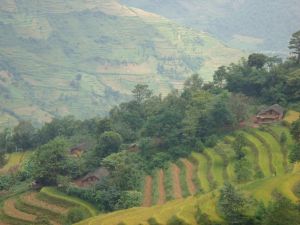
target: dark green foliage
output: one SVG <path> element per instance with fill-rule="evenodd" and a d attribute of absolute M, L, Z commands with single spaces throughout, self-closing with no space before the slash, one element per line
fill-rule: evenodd
<path fill-rule="evenodd" d="M 260 69 L 266 64 L 268 57 L 263 54 L 254 53 L 254 54 L 249 55 L 248 60 L 248 65 L 251 67 L 257 67 L 255 68 Z"/>
<path fill-rule="evenodd" d="M 34 225 L 51 225 L 50 220 L 45 216 L 37 216 L 37 217 L 34 222 Z"/>
<path fill-rule="evenodd" d="M 280 135 L 280 140 L 279 140 L 281 145 L 284 146 L 286 144 L 287 140 L 287 134 L 284 132 L 283 131 Z"/>
<path fill-rule="evenodd" d="M 137 207 L 141 205 L 142 200 L 143 196 L 141 192 L 135 191 L 126 191 L 122 193 L 120 198 L 116 204 L 115 209 L 117 210 L 126 209 L 134 207 Z"/>
<path fill-rule="evenodd" d="M 297 59 L 297 62 L 300 63 L 300 31 L 298 31 L 293 34 L 289 43 L 289 49 L 293 51 L 291 52 L 296 55 Z"/>
<path fill-rule="evenodd" d="M 232 64 L 226 68 L 226 72 L 225 76 L 226 84 L 225 88 L 232 92 L 246 94 L 244 95 L 255 97 L 269 104 L 279 103 L 284 105 L 290 102 L 297 102 L 300 98 L 299 91 L 299 66 L 291 59 L 281 62 L 277 59 L 268 57 L 260 54 L 253 54 L 249 56 L 248 60 L 243 59 L 237 64 Z"/>
<path fill-rule="evenodd" d="M 237 181 L 239 182 L 243 182 L 247 181 L 251 179 L 253 175 L 252 176 L 252 171 L 251 167 L 252 167 L 251 163 L 245 158 L 243 158 L 241 159 L 236 161 L 234 165 L 234 169 L 236 176 Z"/>
<path fill-rule="evenodd" d="M 235 152 L 236 158 L 239 160 L 243 159 L 245 157 L 245 153 L 244 153 L 243 149 L 246 145 L 246 140 L 243 134 L 242 133 L 238 133 L 240 134 L 237 134 L 235 139 L 233 143 L 232 142 L 232 146 Z"/>
<path fill-rule="evenodd" d="M 26 121 L 21 121 L 14 129 L 14 134 L 13 138 L 16 145 L 16 147 L 24 149 L 29 149 L 35 146 L 36 144 L 36 131 L 35 129 L 30 122 Z"/>
<path fill-rule="evenodd" d="M 158 222 L 155 218 L 151 217 L 152 218 L 149 218 L 147 222 L 150 224 L 148 225 L 162 225 L 162 224 Z"/>
<path fill-rule="evenodd" d="M 167 225 L 189 225 L 187 222 L 180 218 L 175 215 L 173 216 L 167 221 Z"/>
<path fill-rule="evenodd" d="M 45 185 L 53 185 L 57 184 L 57 178 L 61 175 L 65 175 L 69 173 L 71 168 L 74 169 L 70 165 L 68 159 L 67 152 L 68 144 L 65 139 L 61 138 L 57 138 L 42 146 L 36 151 L 31 160 L 31 174 L 34 179 L 39 183 Z"/>
<path fill-rule="evenodd" d="M 292 164 L 293 163 L 300 161 L 300 143 L 298 142 L 294 144 L 290 151 L 289 156 L 289 160 Z"/>
<path fill-rule="evenodd" d="M 75 208 L 71 208 L 68 212 L 66 216 L 67 223 L 69 224 L 73 224 L 85 219 L 85 218 L 89 217 L 88 216 L 85 211 L 85 210 L 81 209 L 83 208 L 77 207 L 73 207 Z"/>
<path fill-rule="evenodd" d="M 292 123 L 291 128 L 291 134 L 292 134 L 294 139 L 298 142 L 300 142 L 300 119 L 298 119 L 298 120 Z"/>
<path fill-rule="evenodd" d="M 288 199 L 282 196 L 277 196 L 275 201 L 273 202 L 267 207 L 266 212 L 262 220 L 262 225 L 299 225 L 300 223 L 300 210 L 299 205 L 295 205 Z"/>
<path fill-rule="evenodd" d="M 115 132 L 111 131 L 106 131 L 100 136 L 98 145 L 96 149 L 98 156 L 100 156 L 102 158 L 107 156 L 118 151 L 119 151 L 120 147 L 122 143 L 122 139 L 121 135 Z"/>
<path fill-rule="evenodd" d="M 151 97 L 152 93 L 153 92 L 149 89 L 148 85 L 137 84 L 133 90 L 132 89 L 133 96 L 136 102 L 141 103 L 145 100 Z"/>
<path fill-rule="evenodd" d="M 205 213 L 202 212 L 199 206 L 197 206 L 195 215 L 195 219 L 198 225 L 213 225 L 213 223 L 209 218 L 209 216 Z"/>
<path fill-rule="evenodd" d="M 241 225 L 244 223 L 245 219 L 245 215 L 244 215 L 246 207 L 246 201 L 244 197 L 235 189 L 233 185 L 227 183 L 224 186 L 221 190 L 220 198 L 218 202 L 218 208 L 228 223 L 228 224 L 233 225 Z"/>

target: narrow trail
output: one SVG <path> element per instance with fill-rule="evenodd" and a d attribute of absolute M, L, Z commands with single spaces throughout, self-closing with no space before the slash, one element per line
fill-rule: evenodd
<path fill-rule="evenodd" d="M 195 171 L 194 166 L 189 160 L 185 159 L 181 159 L 181 160 L 185 166 L 186 168 L 186 180 L 190 194 L 193 195 L 196 193 L 196 187 L 193 181 L 193 176 Z"/>
<path fill-rule="evenodd" d="M 37 199 L 36 193 L 33 192 L 26 195 L 22 196 L 22 200 L 26 203 L 30 205 L 36 206 L 40 208 L 46 209 L 55 213 L 62 214 L 63 214 L 67 213 L 68 209 L 52 204 L 46 202 L 41 200 Z"/>
<path fill-rule="evenodd" d="M 160 205 L 164 204 L 166 200 L 166 197 L 164 185 L 164 173 L 162 169 L 160 171 L 159 169 L 158 176 L 158 184 L 159 198 L 157 204 Z"/>
<path fill-rule="evenodd" d="M 15 208 L 15 201 L 14 199 L 10 199 L 6 201 L 5 201 L 3 210 L 6 215 L 11 217 L 32 222 L 36 219 L 37 216 L 35 215 L 29 214 L 22 212 Z"/>
<path fill-rule="evenodd" d="M 153 180 L 151 176 L 146 176 L 144 190 L 144 198 L 142 206 L 145 207 L 150 207 L 152 204 L 152 188 Z"/>
<path fill-rule="evenodd" d="M 173 182 L 173 195 L 175 199 L 179 199 L 182 198 L 182 192 L 180 184 L 180 170 L 177 165 L 173 164 L 172 163 L 172 167 L 171 170 L 172 168 Z"/>

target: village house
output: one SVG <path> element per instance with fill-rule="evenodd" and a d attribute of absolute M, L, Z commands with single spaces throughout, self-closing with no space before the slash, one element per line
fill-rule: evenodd
<path fill-rule="evenodd" d="M 256 116 L 256 123 L 271 123 L 279 121 L 283 119 L 284 115 L 284 108 L 277 104 L 275 104 L 273 105 L 268 107 L 260 111 Z"/>
<path fill-rule="evenodd" d="M 109 175 L 109 171 L 105 168 L 103 167 L 101 167 L 94 171 L 89 173 L 82 178 L 76 181 L 75 184 L 80 187 L 87 187 L 92 185 L 100 181 L 105 177 Z"/>
<path fill-rule="evenodd" d="M 69 150 L 70 154 L 77 157 L 80 157 L 82 153 L 86 150 L 87 147 L 85 143 L 83 143 L 78 145 L 74 147 L 73 147 Z"/>

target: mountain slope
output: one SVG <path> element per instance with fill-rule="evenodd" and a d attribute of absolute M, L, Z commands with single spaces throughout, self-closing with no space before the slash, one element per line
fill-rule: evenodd
<path fill-rule="evenodd" d="M 212 0 L 208 1 L 204 0 L 166 0 L 162 1 L 156 0 L 121 0 L 121 2 L 159 14 L 185 25 L 201 30 L 205 30 L 213 34 L 219 38 L 233 46 L 251 50 L 259 50 L 270 51 L 278 53 L 286 52 L 290 35 L 300 29 L 300 2 L 297 0 L 269 0 L 265 1 L 255 0 Z"/>
<path fill-rule="evenodd" d="M 157 92 L 165 94 L 174 87 L 179 88 L 185 77 L 198 72 L 206 79 L 211 79 L 212 73 L 218 66 L 235 61 L 244 54 L 240 51 L 229 48 L 207 33 L 193 31 L 178 25 L 160 16 L 143 11 L 139 9 L 126 7 L 113 0 L 48 0 L 44 1 L 26 0 L 1 0 L 0 9 L 0 102 L 0 124 L 16 123 L 19 119 L 33 119 L 37 122 L 49 121 L 54 116 L 73 114 L 80 118 L 85 118 L 106 113 L 111 106 L 127 98 L 130 91 L 136 83 L 146 83 Z"/>

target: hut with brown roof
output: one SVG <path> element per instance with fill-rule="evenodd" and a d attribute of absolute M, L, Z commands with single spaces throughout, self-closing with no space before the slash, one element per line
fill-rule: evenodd
<path fill-rule="evenodd" d="M 284 115 L 284 108 L 282 107 L 278 104 L 274 104 L 274 105 L 268 107 L 260 111 L 256 116 L 256 123 L 261 123 L 259 124 L 266 123 L 271 123 L 279 121 L 283 119 Z"/>
<path fill-rule="evenodd" d="M 109 172 L 106 168 L 102 167 L 101 167 L 96 170 L 92 172 L 89 173 L 82 178 L 76 181 L 75 183 L 80 187 L 87 187 L 92 185 L 100 181 L 105 177 L 109 175 Z"/>

